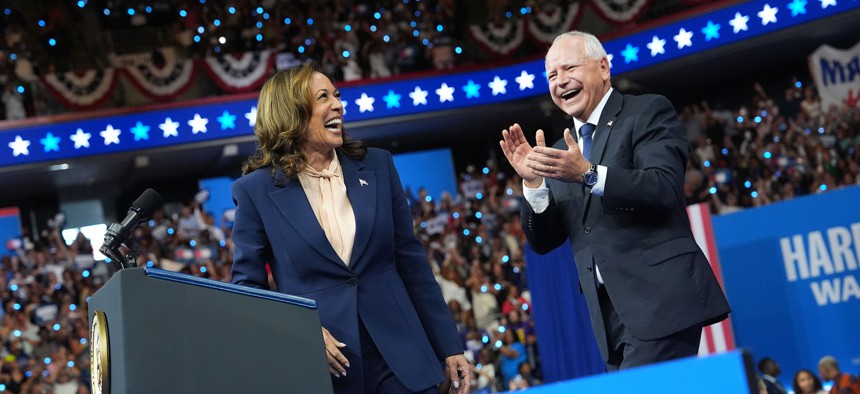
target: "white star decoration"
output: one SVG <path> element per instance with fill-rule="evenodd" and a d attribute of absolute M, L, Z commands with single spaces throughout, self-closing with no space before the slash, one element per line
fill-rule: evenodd
<path fill-rule="evenodd" d="M 778 8 L 772 7 L 768 4 L 765 4 L 764 8 L 756 14 L 762 19 L 762 25 L 764 26 L 770 23 L 776 23 L 777 21 L 776 15 L 778 11 Z"/>
<path fill-rule="evenodd" d="M 428 94 L 428 91 L 424 90 L 417 86 L 416 86 L 413 92 L 409 92 L 409 96 L 413 101 L 413 105 L 416 106 L 420 104 L 427 105 L 427 101 L 426 98 Z"/>
<path fill-rule="evenodd" d="M 362 113 L 368 111 L 372 112 L 374 110 L 373 105 L 375 98 L 367 96 L 367 93 L 362 93 L 360 98 L 355 100 L 355 102 L 359 107 L 359 111 Z"/>
<path fill-rule="evenodd" d="M 733 28 L 733 32 L 736 34 L 742 31 L 747 31 L 748 29 L 747 23 L 750 17 L 742 15 L 738 12 L 733 19 L 728 22 Z"/>
<path fill-rule="evenodd" d="M 835 6 L 837 5 L 837 1 L 835 0 L 819 0 L 821 3 L 821 7 L 822 9 L 826 9 L 829 6 Z"/>
<path fill-rule="evenodd" d="M 652 57 L 658 54 L 664 54 L 665 52 L 664 47 L 666 43 L 666 40 L 658 38 L 655 34 L 652 39 L 651 42 L 646 45 L 651 52 Z"/>
<path fill-rule="evenodd" d="M 500 79 L 500 76 L 495 76 L 493 81 L 487 85 L 492 89 L 492 93 L 494 96 L 498 94 L 506 94 L 506 90 L 507 80 Z"/>
<path fill-rule="evenodd" d="M 170 117 L 167 117 L 163 123 L 158 126 L 163 132 L 163 137 L 166 138 L 173 136 L 175 137 L 179 135 L 177 130 L 179 126 L 179 122 L 172 121 Z"/>
<path fill-rule="evenodd" d="M 188 125 L 192 127 L 192 134 L 202 133 L 206 133 L 207 129 L 208 119 L 206 118 L 202 118 L 199 114 L 195 113 L 194 118 L 188 121 Z"/>
<path fill-rule="evenodd" d="M 253 106 L 250 111 L 244 115 L 247 120 L 248 118 L 248 122 L 250 127 L 254 127 L 256 122 L 257 112 L 257 106 Z M 346 106 L 345 102 L 344 104 L 344 108 Z"/>
<path fill-rule="evenodd" d="M 607 54 L 607 60 L 609 64 L 610 70 L 613 66 L 612 61 L 614 59 L 614 55 L 612 54 Z"/>
<path fill-rule="evenodd" d="M 113 129 L 112 125 L 108 124 L 106 129 L 100 132 L 101 137 L 104 139 L 104 144 L 109 145 L 112 143 L 117 145 L 120 143 L 119 138 L 121 131 L 120 129 Z"/>
<path fill-rule="evenodd" d="M 15 140 L 7 145 L 13 150 L 13 156 L 17 157 L 22 154 L 27 156 L 29 153 L 28 148 L 31 143 L 29 140 L 23 140 L 20 136 L 16 136 Z"/>
<path fill-rule="evenodd" d="M 531 89 L 534 88 L 533 82 L 535 78 L 534 74 L 530 74 L 523 70 L 519 76 L 514 79 L 519 85 L 519 90 Z"/>
<path fill-rule="evenodd" d="M 75 134 L 71 135 L 70 138 L 74 143 L 74 148 L 79 149 L 82 147 L 89 148 L 89 140 L 91 137 L 91 133 L 86 133 L 80 128 L 78 128 Z"/>
<path fill-rule="evenodd" d="M 691 40 L 694 32 L 687 31 L 683 28 L 681 28 L 678 34 L 674 36 L 674 40 L 678 43 L 678 49 L 682 49 L 686 46 L 691 47 L 693 42 Z"/>
<path fill-rule="evenodd" d="M 440 103 L 447 101 L 453 102 L 453 94 L 455 90 L 453 87 L 449 87 L 446 83 L 443 83 L 440 88 L 434 90 L 439 97 Z"/>

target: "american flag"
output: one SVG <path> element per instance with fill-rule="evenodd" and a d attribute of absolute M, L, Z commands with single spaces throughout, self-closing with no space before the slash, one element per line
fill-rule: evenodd
<path fill-rule="evenodd" d="M 725 289 L 723 282 L 718 254 L 712 226 L 710 210 L 707 204 L 688 205 L 687 210 L 695 240 L 708 259 L 716 277 L 721 286 Z M 699 356 L 720 353 L 735 349 L 735 343 L 730 318 L 706 327 L 704 327 L 699 350 Z"/>

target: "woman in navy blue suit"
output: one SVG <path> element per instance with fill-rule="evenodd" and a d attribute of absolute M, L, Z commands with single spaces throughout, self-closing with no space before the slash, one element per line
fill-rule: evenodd
<path fill-rule="evenodd" d="M 343 129 L 343 107 L 332 81 L 309 64 L 276 73 L 261 89 L 255 128 L 260 148 L 243 167 L 244 176 L 234 183 L 232 189 L 236 210 L 233 232 L 234 250 L 233 283 L 268 289 L 268 265 L 278 291 L 316 300 L 333 384 L 337 393 L 435 393 L 448 374 L 453 392 L 468 392 L 470 370 L 454 323 L 429 266 L 424 249 L 414 235 L 406 197 L 389 152 L 366 147 L 362 142 L 349 139 Z"/>

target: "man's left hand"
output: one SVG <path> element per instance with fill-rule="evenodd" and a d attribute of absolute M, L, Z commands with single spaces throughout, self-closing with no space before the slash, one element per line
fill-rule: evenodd
<path fill-rule="evenodd" d="M 588 171 L 590 164 L 583 156 L 578 145 L 574 140 L 568 127 L 564 132 L 564 139 L 568 149 L 564 150 L 548 147 L 535 146 L 529 155 L 527 165 L 536 175 L 566 182 L 574 182 L 581 183 L 583 174 Z"/>

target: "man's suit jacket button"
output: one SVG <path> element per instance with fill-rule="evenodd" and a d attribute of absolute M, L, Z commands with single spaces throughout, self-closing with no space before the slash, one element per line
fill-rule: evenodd
<path fill-rule="evenodd" d="M 584 231 L 586 234 L 590 234 L 591 230 L 592 229 L 588 226 L 587 225 L 584 229 Z"/>
<path fill-rule="evenodd" d="M 346 283 L 347 283 L 347 285 L 352 287 L 356 286 L 356 278 L 352 277 L 353 278 L 349 278 Z"/>
<path fill-rule="evenodd" d="M 590 266 L 588 266 L 586 267 L 589 272 L 593 271 L 592 270 L 592 267 Z"/>

